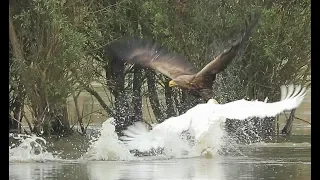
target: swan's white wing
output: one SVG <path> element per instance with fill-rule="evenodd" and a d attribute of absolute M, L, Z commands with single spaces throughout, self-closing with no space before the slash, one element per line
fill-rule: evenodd
<path fill-rule="evenodd" d="M 288 87 L 281 86 L 281 100 L 277 102 L 272 103 L 268 103 L 259 101 L 248 101 L 244 99 L 224 104 L 219 107 L 216 112 L 218 116 L 225 117 L 225 118 L 243 120 L 247 118 L 253 117 L 257 117 L 261 118 L 275 116 L 280 113 L 287 110 L 291 110 L 296 108 L 300 105 L 303 100 L 306 93 L 306 88 L 302 88 L 302 90 L 300 86 L 289 85 Z"/>
<path fill-rule="evenodd" d="M 166 120 L 162 123 L 157 125 L 150 131 L 139 121 L 122 132 L 126 135 L 120 138 L 125 141 L 130 150 L 137 150 L 141 152 L 149 151 L 150 150 L 164 147 L 166 140 L 170 139 L 177 135 L 179 135 L 190 128 L 194 130 L 196 135 L 201 135 L 202 133 L 207 131 L 210 126 L 212 118 L 215 120 L 219 120 L 221 118 L 237 119 L 241 120 L 252 117 L 259 117 L 261 118 L 270 116 L 274 116 L 286 110 L 294 109 L 300 105 L 306 93 L 306 89 L 299 86 L 290 85 L 289 87 L 281 86 L 281 101 L 272 103 L 261 102 L 257 101 L 251 101 L 241 100 L 232 102 L 222 105 L 210 102 L 204 104 L 200 104 L 190 109 L 184 114 L 177 117 L 173 117 Z"/>
<path fill-rule="evenodd" d="M 119 139 L 124 141 L 127 146 L 130 150 L 138 150 L 141 152 L 149 151 L 150 149 L 155 148 L 155 149 L 161 146 L 161 141 L 157 140 L 158 136 L 154 135 L 153 135 L 152 131 L 148 130 L 146 125 L 142 122 L 135 122 L 134 124 L 130 126 L 125 130 L 123 132 L 124 136 L 120 137 Z"/>
<path fill-rule="evenodd" d="M 125 130 L 123 132 L 125 135 L 119 138 L 124 141 L 127 146 L 130 150 L 137 150 L 141 152 L 145 152 L 154 149 L 163 148 L 166 140 L 173 136 L 179 136 L 181 133 L 189 128 L 191 119 L 189 113 L 186 113 L 182 115 L 177 117 L 172 117 L 159 124 L 154 126 L 152 130 L 148 130 L 146 126 L 141 122 L 137 122 L 130 126 Z"/>

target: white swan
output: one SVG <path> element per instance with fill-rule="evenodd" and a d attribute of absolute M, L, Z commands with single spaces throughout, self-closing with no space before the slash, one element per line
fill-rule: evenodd
<path fill-rule="evenodd" d="M 166 140 L 171 138 L 175 135 L 180 135 L 187 131 L 192 134 L 197 144 L 201 143 L 203 144 L 204 137 L 212 136 L 210 128 L 217 122 L 224 123 L 226 118 L 242 120 L 253 117 L 257 117 L 262 118 L 275 116 L 284 111 L 293 109 L 298 107 L 303 100 L 306 93 L 306 87 L 290 85 L 287 87 L 281 85 L 281 101 L 270 103 L 259 101 L 248 101 L 243 99 L 223 104 L 218 104 L 217 100 L 211 99 L 206 103 L 197 105 L 178 117 L 172 117 L 159 124 L 156 125 L 149 131 L 143 122 L 137 122 L 122 132 L 126 135 L 119 138 L 123 140 L 130 150 L 137 150 L 140 152 L 146 152 L 154 149 L 163 148 Z M 211 137 L 213 139 L 221 137 Z"/>

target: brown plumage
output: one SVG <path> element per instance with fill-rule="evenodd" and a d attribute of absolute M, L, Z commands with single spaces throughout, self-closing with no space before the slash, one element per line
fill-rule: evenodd
<path fill-rule="evenodd" d="M 236 56 L 239 51 L 251 35 L 253 29 L 257 23 L 260 16 L 260 12 L 252 19 L 250 15 L 250 23 L 246 25 L 246 30 L 239 40 L 232 44 L 230 48 L 226 49 L 209 63 L 201 70 L 197 71 L 193 64 L 189 62 L 186 58 L 178 54 L 169 52 L 165 47 L 162 47 L 155 43 L 146 39 L 136 38 L 128 38 L 116 41 L 110 44 L 107 49 L 116 61 L 122 61 L 131 64 L 139 65 L 144 68 L 154 69 L 172 79 L 169 83 L 170 87 L 176 86 L 193 91 L 195 91 L 206 101 L 212 97 L 212 86 L 216 76 L 216 74 L 224 70 Z"/>

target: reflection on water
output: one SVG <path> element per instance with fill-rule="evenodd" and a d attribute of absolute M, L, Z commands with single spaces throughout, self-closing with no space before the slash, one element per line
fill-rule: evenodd
<path fill-rule="evenodd" d="M 75 179 L 90 179 L 94 180 L 117 179 L 211 179 L 215 180 L 254 179 L 295 179 L 300 180 L 311 179 L 310 145 L 309 141 L 304 143 L 279 143 L 284 146 L 275 146 L 274 143 L 261 144 L 257 144 L 241 147 L 244 156 L 216 156 L 211 159 L 201 158 L 182 159 L 160 160 L 128 161 L 123 162 L 117 161 L 91 161 L 87 162 L 75 161 L 37 163 L 9 163 L 9 178 L 19 180 L 44 179 L 64 179 L 68 180 Z"/>
<path fill-rule="evenodd" d="M 109 177 L 111 179 L 126 179 L 130 178 L 135 179 L 188 179 L 196 177 L 199 178 L 203 178 L 210 177 L 210 179 L 222 179 L 223 172 L 215 161 L 209 161 L 206 159 L 178 159 L 180 160 L 150 161 L 131 162 L 123 163 L 119 163 L 117 162 L 113 163 L 97 162 L 87 164 L 87 169 L 90 179 L 94 179 L 98 180 L 105 179 L 105 177 Z"/>
<path fill-rule="evenodd" d="M 227 158 L 225 157 L 217 157 L 214 159 L 206 159 L 202 158 L 196 159 L 185 159 L 161 161 L 120 162 L 113 161 L 81 163 L 62 163 L 31 164 L 27 163 L 15 164 L 10 164 L 9 175 L 10 179 L 24 180 L 41 179 L 91 179 L 95 180 L 116 179 L 211 179 L 216 180 L 239 179 L 258 179 L 262 178 L 267 179 L 295 179 L 299 180 L 304 179 L 311 179 L 310 170 L 311 172 L 310 162 L 287 162 L 267 161 L 256 159 Z"/>

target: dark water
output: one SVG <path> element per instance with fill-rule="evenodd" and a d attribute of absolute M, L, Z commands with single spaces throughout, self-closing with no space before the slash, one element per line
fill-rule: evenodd
<path fill-rule="evenodd" d="M 222 155 L 209 158 L 203 157 L 199 158 L 160 160 L 128 161 L 92 161 L 88 162 L 80 161 L 57 161 L 41 163 L 9 163 L 9 179 L 24 180 L 39 179 L 64 179 L 68 180 L 75 179 L 114 180 L 127 179 L 207 179 L 218 180 L 251 179 L 271 179 L 284 180 L 289 179 L 304 180 L 311 179 L 311 149 L 310 136 L 303 135 L 299 136 L 295 136 L 289 139 L 281 139 L 276 143 L 261 143 L 249 145 L 244 145 L 239 148 L 243 155 Z"/>

